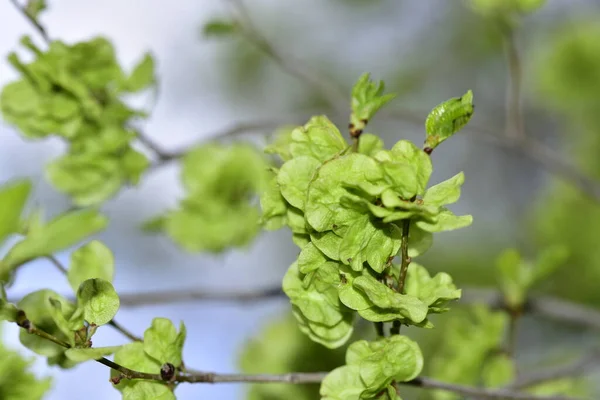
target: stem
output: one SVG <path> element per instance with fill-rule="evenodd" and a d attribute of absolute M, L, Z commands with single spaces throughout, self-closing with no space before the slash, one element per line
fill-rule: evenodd
<path fill-rule="evenodd" d="M 385 336 L 384 327 L 384 323 L 382 322 L 374 322 L 374 324 L 376 331 L 378 337 L 383 337 Z"/>
<path fill-rule="evenodd" d="M 401 249 L 401 266 L 399 279 L 398 284 L 398 292 L 402 294 L 404 290 L 404 288 L 408 267 L 412 259 L 408 255 L 408 240 L 410 224 L 410 219 L 405 219 L 402 223 Z"/>
<path fill-rule="evenodd" d="M 113 319 L 113 320 L 109 321 L 108 325 L 112 326 L 113 328 L 119 332 L 132 341 L 137 342 L 143 342 L 142 338 L 139 337 L 135 335 L 118 323 Z"/>
<path fill-rule="evenodd" d="M 410 219 L 406 219 L 402 221 L 401 251 L 401 264 L 400 273 L 398 281 L 398 293 L 403 294 L 404 288 L 408 267 L 411 261 L 411 259 L 408 254 L 408 240 L 410 224 Z M 390 331 L 391 335 L 396 335 L 400 333 L 401 326 L 401 322 L 399 320 L 395 320 Z"/>

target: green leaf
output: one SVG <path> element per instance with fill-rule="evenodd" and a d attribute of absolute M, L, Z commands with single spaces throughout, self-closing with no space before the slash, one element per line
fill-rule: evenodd
<path fill-rule="evenodd" d="M 180 367 L 182 362 L 182 353 L 186 335 L 186 328 L 182 321 L 178 332 L 170 320 L 163 318 L 154 318 L 151 327 L 146 330 L 144 334 L 144 351 L 150 356 L 157 360 L 162 364 L 167 363 L 171 363 L 176 367 Z"/>
<path fill-rule="evenodd" d="M 441 272 L 437 274 L 432 278 L 427 270 L 419 264 L 412 262 L 408 268 L 404 289 L 406 294 L 416 297 L 429 307 L 429 313 L 440 313 L 448 310 L 446 305 L 449 301 L 459 299 L 461 295 L 461 290 L 456 288 L 452 281 L 452 278 L 447 273 Z"/>
<path fill-rule="evenodd" d="M 308 285 L 304 285 L 305 276 L 299 272 L 297 261 L 290 266 L 283 280 L 283 290 L 290 299 L 292 304 L 296 306 L 308 320 L 330 326 L 337 324 L 343 318 L 341 304 L 338 304 L 337 293 L 335 285 L 339 280 L 339 276 L 337 270 L 337 264 L 330 262 L 323 265 L 318 270 L 313 273 L 318 276 L 312 276 L 312 282 Z"/>
<path fill-rule="evenodd" d="M 299 323 L 300 329 L 312 339 L 330 348 L 335 348 L 344 344 L 349 338 L 352 332 L 353 314 L 341 304 L 338 298 L 337 286 L 339 282 L 338 264 L 333 262 L 327 262 L 321 265 L 318 269 L 307 274 L 300 273 L 297 261 L 290 266 L 283 280 L 282 289 L 290 299 L 294 309 L 294 314 Z"/>
<path fill-rule="evenodd" d="M 5 346 L 3 343 L 0 343 L 0 398 L 4 400 L 40 400 L 48 397 L 47 391 L 51 388 L 51 378 L 38 378 L 34 372 L 36 368 L 33 368 L 34 359 L 30 357 L 24 357 L 20 352 Z"/>
<path fill-rule="evenodd" d="M 22 240 L 9 250 L 3 261 L 3 265 L 10 269 L 14 268 L 30 260 L 46 255 L 50 255 L 73 246 L 87 237 L 96 233 L 104 229 L 108 223 L 108 219 L 100 214 L 97 210 L 87 209 L 88 210 L 71 211 L 60 215 L 44 226 L 29 234 Z"/>
<path fill-rule="evenodd" d="M 349 147 L 348 144 L 342 136 L 337 127 L 325 116 L 314 116 L 304 126 L 298 127 L 291 132 L 290 154 L 294 157 L 308 156 L 316 159 L 321 162 L 325 162 Z"/>
<path fill-rule="evenodd" d="M 450 99 L 436 106 L 429 114 L 425 122 L 426 136 L 425 146 L 434 149 L 440 144 L 464 127 L 469 121 L 474 111 L 473 100 L 473 92 L 470 90 L 461 97 Z"/>
<path fill-rule="evenodd" d="M 39 17 L 40 13 L 46 9 L 47 8 L 47 4 L 45 0 L 27 0 L 27 2 L 25 6 L 25 10 L 26 14 L 30 16 L 36 21 Z"/>
<path fill-rule="evenodd" d="M 493 388 L 507 385 L 514 381 L 516 374 L 514 362 L 508 354 L 495 354 L 484 364 L 482 372 L 482 377 L 485 387 Z"/>
<path fill-rule="evenodd" d="M 75 346 L 75 337 L 74 332 L 84 326 L 83 323 L 83 319 L 78 317 L 75 313 L 75 306 L 67 301 L 63 302 L 50 296 L 47 300 L 49 304 L 48 311 L 56 326 L 63 334 L 67 338 L 67 342 L 72 346 Z"/>
<path fill-rule="evenodd" d="M 121 346 L 116 352 L 114 356 L 114 362 L 125 367 L 136 371 L 156 374 L 160 373 L 161 364 L 144 352 L 144 344 L 141 342 L 133 342 Z M 118 390 L 122 391 L 124 388 L 137 385 L 140 381 L 123 379 L 115 386 Z M 110 369 L 110 376 L 113 378 L 119 376 L 120 372 Z M 161 383 L 155 383 L 157 384 L 164 385 Z"/>
<path fill-rule="evenodd" d="M 344 206 L 340 204 L 343 196 L 350 194 L 344 186 L 356 184 L 366 181 L 375 182 L 383 179 L 383 173 L 376 161 L 369 157 L 361 154 L 352 153 L 334 159 L 322 165 L 309 186 L 305 209 L 306 220 L 310 226 L 318 232 L 323 232 L 350 225 L 361 216 L 361 212 Z"/>
<path fill-rule="evenodd" d="M 422 150 L 409 141 L 401 140 L 396 143 L 388 153 L 390 156 L 384 157 L 385 153 L 379 152 L 376 158 L 382 161 L 382 167 L 385 172 L 387 181 L 392 184 L 391 188 L 402 198 L 406 200 L 410 199 L 416 195 L 421 195 L 424 193 L 433 169 L 430 157 Z"/>
<path fill-rule="evenodd" d="M 28 320 L 45 332 L 65 342 L 70 342 L 72 339 L 66 336 L 64 332 L 58 327 L 53 316 L 52 306 L 50 302 L 50 298 L 61 303 L 65 319 L 71 319 L 69 313 L 75 311 L 75 306 L 62 296 L 51 290 L 45 289 L 32 292 L 27 295 L 17 303 L 17 308 L 24 311 Z M 66 349 L 48 340 L 29 333 L 23 329 L 19 333 L 20 340 L 23 345 L 39 355 L 50 357 L 61 356 Z"/>
<path fill-rule="evenodd" d="M 362 340 L 352 343 L 346 351 L 346 365 L 334 370 L 326 376 L 321 385 L 321 397 L 328 399 L 357 399 L 378 398 L 382 391 L 386 392 L 388 398 L 397 399 L 396 391 L 388 388 L 393 381 L 400 382 L 410 381 L 419 375 L 423 367 L 423 356 L 417 343 L 404 336 L 394 335 L 387 338 L 383 338 L 373 342 Z"/>
<path fill-rule="evenodd" d="M 68 154 L 54 161 L 46 166 L 46 177 L 55 188 L 71 196 L 74 203 L 79 206 L 84 207 L 98 204 L 116 195 L 124 182 L 124 172 L 118 158 L 100 154 L 85 153 L 81 154 Z"/>
<path fill-rule="evenodd" d="M 260 221 L 264 229 L 269 230 L 276 230 L 281 228 L 285 225 L 287 221 L 286 217 L 288 205 L 282 195 L 276 177 L 273 177 L 269 182 L 267 187 L 260 195 L 260 202 L 262 213 Z"/>
<path fill-rule="evenodd" d="M 156 80 L 155 69 L 155 62 L 151 53 L 146 53 L 142 59 L 134 68 L 131 74 L 123 83 L 123 90 L 129 92 L 137 92 L 146 88 L 151 85 L 155 84 Z"/>
<path fill-rule="evenodd" d="M 315 271 L 329 261 L 325 256 L 313 243 L 309 242 L 302 250 L 299 255 L 297 260 L 298 266 L 299 271 L 303 274 L 307 274 L 311 272 Z"/>
<path fill-rule="evenodd" d="M 71 254 L 71 263 L 68 272 L 68 278 L 70 285 L 76 292 L 83 281 L 94 278 L 99 278 L 112 283 L 114 276 L 114 257 L 110 249 L 100 241 L 94 240 L 79 248 Z"/>
<path fill-rule="evenodd" d="M 445 181 L 433 186 L 428 189 L 423 197 L 423 202 L 427 204 L 427 205 L 442 206 L 454 203 L 460 198 L 461 191 L 461 187 L 464 182 L 464 173 L 460 171 L 460 173 Z"/>
<path fill-rule="evenodd" d="M 417 227 L 414 222 L 411 221 L 409 230 L 408 247 L 408 253 L 409 257 L 414 258 L 423 254 L 432 246 L 433 242 L 433 233 L 425 231 Z"/>
<path fill-rule="evenodd" d="M 293 206 L 303 211 L 308 187 L 316 171 L 321 164 L 321 162 L 315 158 L 305 156 L 302 156 L 291 159 L 283 164 L 277 176 L 277 181 L 282 195 L 287 202 Z"/>
<path fill-rule="evenodd" d="M 370 273 L 366 270 L 359 272 L 354 271 L 346 266 L 340 266 L 340 282 L 338 292 L 339 299 L 344 305 L 353 310 L 364 310 L 373 307 L 373 304 L 365 293 L 357 288 L 353 284 L 355 278 L 364 274 L 368 274 Z"/>
<path fill-rule="evenodd" d="M 27 180 L 21 180 L 5 184 L 0 189 L 0 244 L 5 240 L 7 236 L 18 231 L 22 212 L 31 191 L 31 183 Z"/>
<path fill-rule="evenodd" d="M 384 148 L 384 144 L 382 140 L 378 136 L 368 133 L 364 133 L 360 135 L 359 145 L 358 148 L 358 152 L 372 157 L 373 156 Z"/>
<path fill-rule="evenodd" d="M 0 283 L 0 321 L 16 322 L 17 320 L 18 310 L 14 304 L 8 302 L 6 292 L 3 284 Z"/>
<path fill-rule="evenodd" d="M 223 19 L 213 19 L 204 24 L 203 29 L 203 35 L 206 37 L 225 37 L 230 36 L 238 31 L 239 28 L 237 22 Z"/>
<path fill-rule="evenodd" d="M 362 394 L 366 388 L 360 376 L 360 368 L 357 366 L 342 366 L 331 371 L 322 381 L 320 390 L 321 400 L 353 400 L 360 399 Z"/>
<path fill-rule="evenodd" d="M 473 219 L 471 215 L 457 216 L 453 214 L 450 210 L 442 208 L 442 210 L 436 217 L 435 221 L 429 221 L 422 219 L 416 221 L 415 225 L 422 230 L 433 233 L 438 232 L 454 230 L 466 227 L 472 224 Z"/>
<path fill-rule="evenodd" d="M 112 284 L 106 280 L 100 279 L 88 279 L 81 284 L 77 292 L 78 307 L 83 309 L 84 318 L 88 323 L 98 325 L 103 325 L 109 322 L 116 314 L 119 308 L 120 304 L 119 298 Z"/>
<path fill-rule="evenodd" d="M 411 322 L 419 324 L 424 321 L 427 315 L 428 308 L 426 304 L 414 296 L 401 294 L 396 292 L 370 275 L 363 275 L 354 279 L 353 283 L 353 287 L 363 292 L 368 298 L 370 302 L 380 309 L 387 310 L 386 314 L 392 313 L 397 315 L 395 319 L 406 319 Z M 362 313 L 358 313 L 365 318 L 370 313 Z"/>
<path fill-rule="evenodd" d="M 73 348 L 67 349 L 65 353 L 66 357 L 73 361 L 78 363 L 101 358 L 112 354 L 119 350 L 120 346 L 113 346 L 109 347 L 85 348 Z"/>
<path fill-rule="evenodd" d="M 187 197 L 181 201 L 179 208 L 164 215 L 164 230 L 174 241 L 186 250 L 192 252 L 200 251 L 221 252 L 230 247 L 248 245 L 258 232 L 260 227 L 258 210 L 252 199 L 267 187 L 270 175 L 264 156 L 256 151 L 254 147 L 245 144 L 225 145 L 212 143 L 197 147 L 186 154 L 183 163 L 182 180 L 187 192 Z"/>
<path fill-rule="evenodd" d="M 543 280 L 553 273 L 556 269 L 566 262 L 570 253 L 569 249 L 566 245 L 559 244 L 551 246 L 543 250 L 538 256 L 534 265 L 533 275 L 531 279 L 531 283 L 532 285 Z"/>
<path fill-rule="evenodd" d="M 452 311 L 453 317 L 447 320 L 443 327 L 444 339 L 436 350 L 436 355 L 428 364 L 428 376 L 447 382 L 466 385 L 476 385 L 481 384 L 482 367 L 490 356 L 502 346 L 507 326 L 508 317 L 505 311 L 491 311 L 487 306 L 477 305 L 467 309 L 457 308 Z M 437 392 L 434 399 L 455 399 L 455 396 L 449 396 Z"/>
<path fill-rule="evenodd" d="M 165 384 L 157 382 L 141 381 L 136 381 L 136 384 L 123 388 L 123 400 L 177 400 L 174 394 Z"/>
<path fill-rule="evenodd" d="M 352 92 L 351 106 L 352 110 L 350 121 L 352 127 L 351 130 L 358 130 L 362 131 L 366 125 L 374 116 L 381 107 L 396 97 L 396 94 L 383 94 L 384 88 L 383 80 L 376 83 L 370 80 L 370 74 L 364 73 L 358 80 L 353 87 Z"/>

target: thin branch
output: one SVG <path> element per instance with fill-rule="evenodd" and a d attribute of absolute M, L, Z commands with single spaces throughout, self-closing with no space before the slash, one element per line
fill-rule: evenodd
<path fill-rule="evenodd" d="M 62 265 L 58 259 L 52 255 L 48 255 L 44 257 L 47 258 L 63 275 L 67 276 L 68 272 L 66 268 Z"/>
<path fill-rule="evenodd" d="M 48 44 L 52 41 L 51 40 L 46 30 L 33 15 L 30 14 L 25 7 L 20 5 L 17 0 L 10 0 L 15 7 L 32 25 L 40 35 L 44 41 Z"/>
<path fill-rule="evenodd" d="M 292 373 L 276 375 L 266 374 L 256 374 L 252 375 L 240 374 L 221 374 L 209 372 L 187 373 L 181 373 L 168 376 L 137 371 L 125 367 L 106 358 L 102 357 L 95 360 L 97 362 L 121 373 L 121 375 L 111 380 L 114 384 L 123 379 L 140 379 L 176 383 L 264 383 L 315 384 L 319 383 L 327 376 L 328 372 L 302 373 Z M 482 389 L 442 382 L 426 377 L 421 377 L 402 384 L 419 388 L 443 390 L 463 395 L 475 396 L 486 399 L 547 400 L 576 400 L 568 397 L 550 397 L 534 396 L 517 392 L 509 389 Z M 24 312 L 21 312 L 20 318 L 17 324 L 29 333 L 51 341 L 67 349 L 72 347 L 67 343 L 62 341 L 34 326 L 27 318 Z"/>
<path fill-rule="evenodd" d="M 117 322 L 113 319 L 113 320 L 109 321 L 108 325 L 112 326 L 112 327 L 130 340 L 135 342 L 139 342 L 143 341 L 142 338 L 141 338 L 137 336 Z"/>
<path fill-rule="evenodd" d="M 588 373 L 591 371 L 599 368 L 600 356 L 600 350 L 595 349 L 571 364 L 549 368 L 541 371 L 531 373 L 518 379 L 513 383 L 507 386 L 506 389 L 521 390 L 535 386 L 543 383 L 560 379 L 580 376 Z"/>
<path fill-rule="evenodd" d="M 321 76 L 314 70 L 288 54 L 285 54 L 277 48 L 263 35 L 256 29 L 242 0 L 229 0 L 234 12 L 234 16 L 248 39 L 259 49 L 274 61 L 285 71 L 301 80 L 323 95 L 333 109 L 342 112 L 346 112 L 346 108 L 340 105 L 347 103 L 347 95 L 338 87 L 333 82 L 331 78 Z"/>
<path fill-rule="evenodd" d="M 522 71 L 520 58 L 515 41 L 515 36 L 512 28 L 507 27 L 504 33 L 505 49 L 508 68 L 508 78 L 509 84 L 507 85 L 506 128 L 506 136 L 513 138 L 522 138 L 524 135 L 523 120 L 521 101 L 521 91 Z"/>
<path fill-rule="evenodd" d="M 280 286 L 239 291 L 205 291 L 196 289 L 192 290 L 169 290 L 119 294 L 121 307 L 132 308 L 159 305 L 192 302 L 225 302 L 243 305 L 249 305 L 257 302 L 273 300 L 282 300 L 287 299 Z M 600 311 L 584 305 L 549 296 L 531 297 L 524 306 L 523 314 L 536 315 L 563 322 L 600 330 Z M 473 304 L 485 304 L 495 309 L 507 309 L 498 290 L 483 288 L 463 288 L 461 300 L 456 304 L 468 305 Z M 10 297 L 9 302 L 17 303 L 18 298 Z"/>

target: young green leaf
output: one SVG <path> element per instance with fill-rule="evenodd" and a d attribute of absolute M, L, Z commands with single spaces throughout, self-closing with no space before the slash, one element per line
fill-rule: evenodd
<path fill-rule="evenodd" d="M 411 295 L 419 299 L 429 307 L 429 313 L 440 313 L 448 310 L 446 305 L 449 301 L 459 299 L 461 295 L 461 290 L 456 288 L 452 281 L 452 278 L 447 273 L 441 272 L 437 274 L 432 278 L 427 270 L 419 264 L 412 262 L 408 268 L 404 289 L 406 294 Z"/>
<path fill-rule="evenodd" d="M 8 253 L 3 260 L 3 265 L 7 268 L 14 268 L 32 259 L 46 255 L 50 255 L 54 253 L 65 249 L 76 244 L 87 237 L 96 233 L 104 229 L 108 223 L 108 219 L 100 214 L 97 210 L 87 209 L 88 210 L 71 211 L 60 215 L 44 226 L 29 234 L 22 240 L 10 249 Z"/>
<path fill-rule="evenodd" d="M 374 116 L 380 108 L 396 97 L 396 94 L 383 94 L 384 90 L 384 84 L 382 80 L 377 83 L 370 80 L 370 74 L 364 73 L 355 84 L 352 90 L 352 98 L 351 103 L 352 111 L 350 119 L 351 131 L 362 131 L 366 125 Z"/>
<path fill-rule="evenodd" d="M 30 357 L 24 357 L 21 352 L 6 346 L 0 342 L 0 398 L 4 400 L 41 400 L 48 397 L 47 393 L 51 386 L 52 381 L 49 377 L 43 378 L 38 378 L 35 373 L 37 368 L 33 368 L 34 359 Z"/>
<path fill-rule="evenodd" d="M 346 366 L 339 367 L 330 372 L 322 381 L 320 390 L 321 400 L 351 400 L 360 399 L 362 394 L 365 390 L 366 386 L 363 382 L 360 376 L 360 367 L 352 365 L 350 366 L 346 365 Z"/>
<path fill-rule="evenodd" d="M 119 298 L 112 284 L 106 280 L 100 279 L 88 279 L 81 284 L 77 292 L 78 307 L 82 308 L 84 318 L 88 323 L 98 325 L 103 325 L 109 322 L 116 314 L 119 308 L 120 304 Z"/>
<path fill-rule="evenodd" d="M 458 216 L 454 215 L 451 211 L 442 207 L 440 212 L 437 216 L 434 221 L 428 221 L 424 219 L 420 219 L 415 222 L 415 225 L 422 230 L 433 233 L 438 232 L 454 230 L 466 227 L 472 224 L 473 219 L 471 215 Z"/>
<path fill-rule="evenodd" d="M 166 363 L 170 363 L 177 367 L 181 366 L 182 360 L 182 353 L 186 335 L 186 328 L 182 321 L 178 332 L 170 320 L 163 318 L 154 318 L 150 328 L 146 329 L 144 336 L 144 349 L 145 353 L 157 360 L 162 364 Z"/>
<path fill-rule="evenodd" d="M 114 362 L 118 364 L 136 371 L 150 373 L 158 374 L 160 370 L 161 366 L 158 361 L 144 352 L 144 344 L 141 342 L 132 342 L 119 347 L 114 356 Z M 134 386 L 142 382 L 138 380 L 134 380 L 122 379 L 117 385 L 113 386 L 122 392 L 124 388 Z M 111 378 L 118 377 L 121 373 L 111 368 L 110 373 Z M 162 383 L 155 383 L 159 385 L 164 386 Z"/>
<path fill-rule="evenodd" d="M 396 292 L 370 275 L 363 275 L 354 279 L 353 285 L 356 289 L 361 290 L 376 307 L 387 311 L 384 315 L 389 313 L 396 314 L 396 317 L 390 319 L 406 319 L 411 322 L 419 324 L 424 321 L 427 315 L 428 308 L 426 304 L 414 296 L 401 294 Z M 368 313 L 362 310 L 361 316 L 365 318 Z"/>
<path fill-rule="evenodd" d="M 18 310 L 14 304 L 8 302 L 4 285 L 0 283 L 0 321 L 16 322 L 17 320 Z"/>
<path fill-rule="evenodd" d="M 108 347 L 86 348 L 72 348 L 68 349 L 65 353 L 66 357 L 73 361 L 78 363 L 97 359 L 113 354 L 118 351 L 121 346 L 112 346 Z"/>
<path fill-rule="evenodd" d="M 27 295 L 17 303 L 17 308 L 24 311 L 28 320 L 47 333 L 65 342 L 69 342 L 71 340 L 57 325 L 52 315 L 52 306 L 49 300 L 50 298 L 54 299 L 64 306 L 61 311 L 65 312 L 74 309 L 74 305 L 69 304 L 68 300 L 52 290 L 45 289 L 32 292 Z M 63 355 L 65 348 L 46 339 L 29 333 L 25 330 L 20 330 L 19 336 L 22 344 L 37 354 L 48 357 L 54 357 Z M 65 318 L 69 319 L 72 315 L 64 314 Z"/>
<path fill-rule="evenodd" d="M 21 180 L 5 184 L 0 187 L 0 244 L 4 241 L 9 234 L 17 232 L 19 229 L 20 218 L 28 197 L 31 190 L 31 183 L 27 180 Z"/>
<path fill-rule="evenodd" d="M 69 268 L 67 277 L 72 288 L 76 292 L 83 281 L 94 278 L 99 278 L 112 283 L 114 276 L 114 257 L 110 249 L 101 242 L 94 240 L 74 251 L 71 255 L 71 263 Z"/>
<path fill-rule="evenodd" d="M 142 59 L 134 68 L 130 76 L 123 82 L 122 87 L 124 91 L 131 92 L 137 92 L 146 88 L 156 82 L 155 67 L 155 62 L 151 53 L 146 53 Z"/>
<path fill-rule="evenodd" d="M 426 137 L 425 146 L 433 150 L 444 141 L 449 138 L 465 126 L 469 121 L 474 111 L 473 100 L 473 92 L 470 90 L 461 97 L 450 99 L 436 106 L 428 116 L 425 123 L 426 133 Z"/>
<path fill-rule="evenodd" d="M 325 162 L 349 147 L 336 126 L 325 116 L 314 116 L 304 126 L 298 127 L 291 132 L 291 142 L 289 146 L 290 153 L 294 158 L 304 156 L 308 156 L 316 159 L 321 162 Z"/>
<path fill-rule="evenodd" d="M 304 209 L 306 195 L 308 187 L 316 171 L 321 164 L 321 162 L 315 158 L 307 156 L 301 156 L 292 159 L 283 164 L 277 176 L 277 181 L 281 194 L 288 203 L 297 208 L 303 211 Z"/>
<path fill-rule="evenodd" d="M 265 230 L 277 230 L 283 227 L 287 221 L 286 215 L 288 205 L 281 193 L 276 177 L 273 177 L 269 182 L 267 187 L 260 195 L 260 203 L 262 211 L 260 222 Z"/>
<path fill-rule="evenodd" d="M 460 173 L 445 181 L 431 187 L 427 190 L 423 197 L 423 202 L 429 205 L 442 206 L 455 203 L 460 197 L 461 191 L 461 187 L 464 182 L 464 173 L 460 171 Z"/>
<path fill-rule="evenodd" d="M 141 381 L 135 381 L 137 382 L 133 385 L 125 387 L 122 392 L 123 395 L 122 400 L 176 400 L 175 394 L 165 385 L 159 382 Z"/>

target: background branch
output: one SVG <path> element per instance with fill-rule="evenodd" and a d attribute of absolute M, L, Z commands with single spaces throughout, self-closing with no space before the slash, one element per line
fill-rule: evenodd
<path fill-rule="evenodd" d="M 349 94 L 347 94 L 334 84 L 332 79 L 321 75 L 309 66 L 288 54 L 284 54 L 281 50 L 277 49 L 255 26 L 242 0 L 228 0 L 232 7 L 232 14 L 247 39 L 276 63 L 285 71 L 292 76 L 296 77 L 310 86 L 318 93 L 321 93 L 332 108 L 337 111 L 347 113 L 347 107 L 342 107 L 343 104 L 347 104 L 349 99 Z"/>
<path fill-rule="evenodd" d="M 41 36 L 45 43 L 50 44 L 51 40 L 46 30 L 33 15 L 30 14 L 25 7 L 19 4 L 18 0 L 9 0 L 15 7 L 31 24 Z"/>

